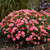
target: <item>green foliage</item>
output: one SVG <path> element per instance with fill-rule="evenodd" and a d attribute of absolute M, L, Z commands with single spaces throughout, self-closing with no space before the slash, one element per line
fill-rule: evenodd
<path fill-rule="evenodd" d="M 15 10 L 26 9 L 34 9 L 38 10 L 39 8 L 39 4 L 40 0 L 0 0 L 0 20 L 3 18 L 9 13 Z M 50 0 L 46 0 L 48 1 Z"/>
<path fill-rule="evenodd" d="M 20 6 L 20 2 L 21 4 L 20 0 L 0 0 L 0 19 L 4 18 L 7 14 L 15 10 L 17 10 L 21 9 Z"/>

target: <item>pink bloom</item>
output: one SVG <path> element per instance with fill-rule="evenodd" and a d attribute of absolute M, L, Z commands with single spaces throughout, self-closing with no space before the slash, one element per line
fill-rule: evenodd
<path fill-rule="evenodd" d="M 39 20 L 42 20 L 42 18 L 39 18 Z"/>
<path fill-rule="evenodd" d="M 0 25 L 4 24 L 2 23 L 1 21 Z"/>
<path fill-rule="evenodd" d="M 37 18 L 38 17 L 37 14 L 33 15 Z"/>
<path fill-rule="evenodd" d="M 38 40 L 40 40 L 41 39 L 38 35 Z"/>
<path fill-rule="evenodd" d="M 30 31 L 33 31 L 33 29 L 34 28 L 30 27 Z"/>
<path fill-rule="evenodd" d="M 46 30 L 42 29 L 39 31 L 46 33 L 47 33 Z"/>
<path fill-rule="evenodd" d="M 22 41 L 20 43 L 22 46 Z"/>
<path fill-rule="evenodd" d="M 33 42 L 33 38 L 29 39 L 32 41 L 30 42 Z"/>
<path fill-rule="evenodd" d="M 9 23 L 6 24 L 9 25 Z"/>
<path fill-rule="evenodd" d="M 23 31 L 20 33 L 23 35 L 25 35 L 25 32 Z"/>
<path fill-rule="evenodd" d="M 37 42 L 34 42 L 34 44 L 35 46 Z"/>
<path fill-rule="evenodd" d="M 7 38 L 10 38 L 10 35 L 8 33 Z"/>
<path fill-rule="evenodd" d="M 6 29 L 6 31 L 10 30 L 10 27 Z"/>
<path fill-rule="evenodd" d="M 21 32 L 23 39 L 25 36 L 25 32 L 23 31 Z"/>
<path fill-rule="evenodd" d="M 25 23 L 28 24 L 28 22 L 29 21 L 25 20 Z"/>
<path fill-rule="evenodd" d="M 36 40 L 36 37 L 33 38 Z"/>
<path fill-rule="evenodd" d="M 6 25 L 6 23 L 3 24 Z"/>
<path fill-rule="evenodd" d="M 36 24 L 39 24 L 37 20 L 34 20 L 35 25 Z"/>
<path fill-rule="evenodd" d="M 17 39 L 13 38 L 11 39 L 14 41 Z"/>
<path fill-rule="evenodd" d="M 2 29 L 4 25 L 2 25 L 1 27 Z"/>
<path fill-rule="evenodd" d="M 13 38 L 13 35 L 11 35 L 11 38 Z"/>
<path fill-rule="evenodd" d="M 21 20 L 21 23 L 24 24 L 24 20 Z"/>
<path fill-rule="evenodd" d="M 50 30 L 50 25 L 48 25 L 47 29 Z"/>
<path fill-rule="evenodd" d="M 28 16 L 27 19 L 30 19 Z"/>
<path fill-rule="evenodd" d="M 29 25 L 26 25 L 26 28 L 29 29 Z"/>
<path fill-rule="evenodd" d="M 15 25 L 12 23 L 9 24 L 10 28 L 11 27 Z"/>
<path fill-rule="evenodd" d="M 46 42 L 46 38 L 45 37 L 44 42 Z"/>
<path fill-rule="evenodd" d="M 40 43 L 41 42 L 37 42 L 38 46 Z"/>
<path fill-rule="evenodd" d="M 30 38 L 26 38 L 26 41 L 30 41 Z"/>
<path fill-rule="evenodd" d="M 15 25 L 18 27 L 20 27 L 20 24 Z"/>
<path fill-rule="evenodd" d="M 44 24 L 44 22 L 41 23 Z"/>
<path fill-rule="evenodd" d="M 29 36 L 30 40 L 33 36 L 31 35 Z"/>
<path fill-rule="evenodd" d="M 22 33 L 20 32 L 22 31 L 18 31 L 18 34 Z"/>
<path fill-rule="evenodd" d="M 6 28 L 3 28 L 3 32 L 5 29 Z"/>
<path fill-rule="evenodd" d="M 33 28 L 34 29 L 37 31 L 38 31 L 38 27 L 37 29 L 34 25 Z"/>
<path fill-rule="evenodd" d="M 8 16 L 10 17 L 14 14 L 12 13 L 8 14 Z"/>
<path fill-rule="evenodd" d="M 13 34 L 12 30 L 11 33 L 12 34 Z"/>
<path fill-rule="evenodd" d="M 20 39 L 20 34 L 17 34 L 15 35 L 18 40 Z"/>
<path fill-rule="evenodd" d="M 6 31 L 4 31 L 4 34 L 6 34 Z"/>
<path fill-rule="evenodd" d="M 23 39 L 25 36 L 26 35 L 22 35 Z"/>
<path fill-rule="evenodd" d="M 26 28 L 23 27 L 20 29 L 24 30 Z"/>
<path fill-rule="evenodd" d="M 35 36 L 35 33 L 33 32 L 30 33 L 34 36 Z"/>
<path fill-rule="evenodd" d="M 48 38 L 47 41 L 50 41 L 50 38 Z"/>
<path fill-rule="evenodd" d="M 2 22 L 6 21 L 4 20 L 6 19 L 2 19 Z"/>
<path fill-rule="evenodd" d="M 32 21 L 30 19 L 29 23 L 30 25 Z"/>
<path fill-rule="evenodd" d="M 24 21 L 26 21 L 26 18 L 23 18 Z"/>
<path fill-rule="evenodd" d="M 30 18 L 28 16 L 24 16 L 28 19 Z"/>

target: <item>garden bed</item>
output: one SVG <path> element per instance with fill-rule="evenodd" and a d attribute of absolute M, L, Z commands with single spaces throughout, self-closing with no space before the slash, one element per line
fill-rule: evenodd
<path fill-rule="evenodd" d="M 0 50 L 50 50 L 50 43 L 43 44 L 31 47 L 29 47 L 22 49 L 16 49 L 13 44 L 13 46 L 9 46 L 8 48 L 8 43 L 6 43 L 2 41 L 2 43 L 0 40 L 1 44 L 0 42 L 0 48 L 1 46 Z M 6 47 L 6 45 L 7 45 L 7 46 Z"/>

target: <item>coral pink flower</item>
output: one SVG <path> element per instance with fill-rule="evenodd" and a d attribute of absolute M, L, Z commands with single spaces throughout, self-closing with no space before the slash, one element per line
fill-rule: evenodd
<path fill-rule="evenodd" d="M 25 20 L 25 23 L 28 24 L 28 22 L 29 21 Z"/>
<path fill-rule="evenodd" d="M 29 25 L 26 25 L 26 28 L 29 29 Z"/>
<path fill-rule="evenodd" d="M 3 32 L 5 29 L 6 28 L 3 28 Z"/>
<path fill-rule="evenodd" d="M 18 31 L 18 34 L 22 33 L 20 32 L 22 31 Z"/>
<path fill-rule="evenodd" d="M 11 33 L 12 34 L 13 34 L 12 30 Z"/>
<path fill-rule="evenodd" d="M 36 37 L 33 38 L 36 40 Z"/>
<path fill-rule="evenodd" d="M 39 18 L 39 20 L 42 20 L 42 18 Z"/>
<path fill-rule="evenodd" d="M 17 34 L 15 35 L 18 40 L 20 39 L 20 34 Z"/>
<path fill-rule="evenodd" d="M 15 25 L 18 27 L 20 27 L 20 24 Z"/>
<path fill-rule="evenodd" d="M 20 33 L 23 35 L 25 35 L 25 32 L 23 31 Z"/>
<path fill-rule="evenodd" d="M 40 43 L 41 42 L 37 42 L 38 46 Z"/>
<path fill-rule="evenodd" d="M 38 31 L 38 27 L 37 29 L 34 25 L 33 28 L 34 29 L 37 31 Z"/>
<path fill-rule="evenodd" d="M 50 41 L 50 38 L 48 38 L 47 41 Z"/>
<path fill-rule="evenodd" d="M 6 25 L 6 23 L 3 24 Z"/>
<path fill-rule="evenodd" d="M 20 29 L 24 30 L 26 28 L 23 27 Z"/>
<path fill-rule="evenodd" d="M 6 31 L 10 30 L 10 27 L 6 29 Z"/>
<path fill-rule="evenodd" d="M 11 17 L 13 14 L 13 13 L 11 13 L 7 15 L 9 16 L 7 17 Z"/>
<path fill-rule="evenodd" d="M 36 24 L 39 24 L 37 20 L 34 20 L 35 25 Z"/>
<path fill-rule="evenodd" d="M 4 24 L 2 23 L 1 21 L 0 25 Z"/>
<path fill-rule="evenodd" d="M 15 25 L 12 23 L 9 24 L 10 28 L 11 27 Z"/>
<path fill-rule="evenodd" d="M 13 38 L 13 35 L 11 35 L 11 38 Z"/>
<path fill-rule="evenodd" d="M 21 20 L 21 23 L 24 24 L 24 20 Z"/>
<path fill-rule="evenodd" d="M 30 18 L 28 16 L 24 16 L 28 19 Z"/>
<path fill-rule="evenodd" d="M 26 41 L 30 41 L 30 38 L 26 38 Z"/>
<path fill-rule="evenodd" d="M 47 29 L 50 30 L 50 25 L 48 25 Z"/>
<path fill-rule="evenodd" d="M 35 36 L 35 33 L 33 32 L 30 33 L 34 36 Z"/>
<path fill-rule="evenodd" d="M 46 38 L 45 37 L 44 42 L 46 42 Z"/>
<path fill-rule="evenodd" d="M 34 28 L 30 27 L 30 31 L 33 31 L 33 29 Z"/>
<path fill-rule="evenodd" d="M 14 41 L 17 39 L 13 38 L 11 39 Z"/>
<path fill-rule="evenodd" d="M 29 36 L 30 40 L 33 36 L 31 35 Z"/>
<path fill-rule="evenodd" d="M 23 39 L 25 36 L 26 35 L 22 35 Z"/>
<path fill-rule="evenodd" d="M 41 39 L 38 35 L 38 40 L 40 40 Z"/>
<path fill-rule="evenodd" d="M 31 42 L 33 42 L 33 38 L 31 38 Z"/>
<path fill-rule="evenodd" d="M 38 44 L 36 43 L 38 42 L 34 42 L 34 45 Z"/>
<path fill-rule="evenodd" d="M 6 31 L 4 31 L 4 34 L 6 34 Z"/>
<path fill-rule="evenodd" d="M 25 32 L 23 31 L 21 32 L 23 39 L 25 36 Z"/>
<path fill-rule="evenodd" d="M 37 18 L 38 17 L 37 14 L 33 15 Z"/>
<path fill-rule="evenodd" d="M 8 33 L 7 38 L 10 38 L 10 35 Z"/>
<path fill-rule="evenodd" d="M 22 46 L 22 41 L 20 43 Z"/>

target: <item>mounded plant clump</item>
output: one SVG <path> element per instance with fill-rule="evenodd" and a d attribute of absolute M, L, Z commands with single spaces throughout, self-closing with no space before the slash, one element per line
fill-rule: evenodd
<path fill-rule="evenodd" d="M 35 10 L 27 10 L 29 9 L 24 10 L 14 11 L 9 14 L 7 14 L 9 15 L 5 17 L 0 24 L 0 27 L 4 29 L 2 30 L 4 33 L 4 35 L 8 36 L 6 37 L 17 43 L 17 47 L 15 48 L 18 48 L 24 45 L 26 45 L 26 46 L 31 44 L 32 45 L 38 45 L 42 43 L 45 43 L 50 41 L 50 35 L 49 37 L 50 29 L 50 24 L 47 22 L 48 18 L 49 16 L 50 18 L 50 13 L 48 13 L 42 10 L 40 14 L 40 12 L 33 11 Z"/>

